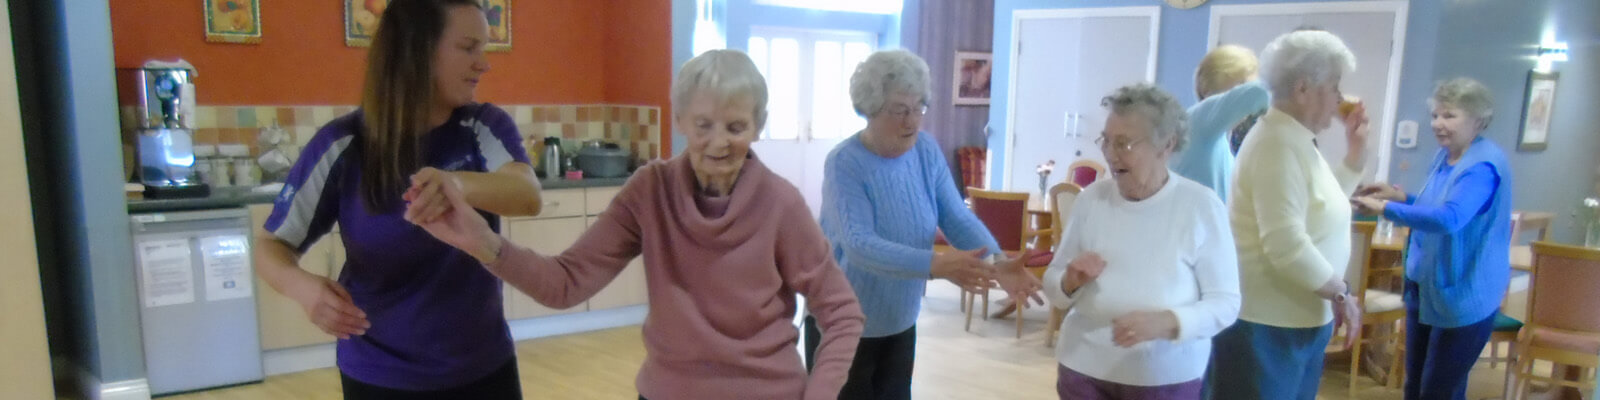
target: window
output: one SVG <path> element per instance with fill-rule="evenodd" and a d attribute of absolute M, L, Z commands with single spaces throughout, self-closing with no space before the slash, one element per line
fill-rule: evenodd
<path fill-rule="evenodd" d="M 875 46 L 874 36 L 866 32 L 839 32 L 784 29 L 758 27 L 753 29 L 748 44 L 748 53 L 767 80 L 769 95 L 769 116 L 762 139 L 786 140 L 836 139 L 846 137 L 864 128 L 866 121 L 855 113 L 849 95 L 849 79 L 858 64 L 870 54 Z"/>
<path fill-rule="evenodd" d="M 891 15 L 900 13 L 902 9 L 902 0 L 754 0 L 754 4 L 809 9 Z"/>

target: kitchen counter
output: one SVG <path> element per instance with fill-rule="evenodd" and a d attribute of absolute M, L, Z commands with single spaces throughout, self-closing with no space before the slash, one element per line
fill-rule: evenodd
<path fill-rule="evenodd" d="M 277 192 L 267 193 L 251 192 L 249 188 L 227 187 L 228 188 L 213 188 L 211 196 L 203 198 L 151 200 L 146 199 L 128 200 L 128 212 L 135 213 L 227 208 L 258 204 L 272 203 L 277 196 Z M 628 179 L 626 176 L 619 178 L 592 178 L 576 180 L 556 179 L 542 179 L 541 184 L 542 189 L 563 189 L 601 187 L 618 187 L 624 185 Z"/>
<path fill-rule="evenodd" d="M 621 177 L 617 178 L 588 178 L 576 180 L 556 179 L 543 179 L 540 181 L 542 189 L 563 189 L 578 188 L 601 187 L 616 187 L 623 186 L 629 178 L 627 177 Z"/>
<path fill-rule="evenodd" d="M 277 196 L 277 192 L 262 193 L 252 192 L 251 188 L 237 187 L 225 187 L 223 188 L 212 188 L 210 196 L 202 198 L 170 199 L 151 200 L 147 199 L 130 199 L 127 203 L 129 213 L 135 213 L 227 208 L 238 207 L 254 204 L 272 203 Z"/>

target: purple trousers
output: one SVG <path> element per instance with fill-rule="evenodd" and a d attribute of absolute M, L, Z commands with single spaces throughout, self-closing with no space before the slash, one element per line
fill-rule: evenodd
<path fill-rule="evenodd" d="M 1200 400 L 1202 378 L 1176 384 L 1158 386 L 1138 386 L 1121 384 L 1097 379 L 1084 375 L 1058 364 L 1058 374 L 1057 391 L 1061 400 Z"/>

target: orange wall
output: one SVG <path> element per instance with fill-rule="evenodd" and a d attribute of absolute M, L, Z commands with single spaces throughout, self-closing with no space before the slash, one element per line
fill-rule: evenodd
<path fill-rule="evenodd" d="M 607 77 L 604 96 L 608 102 L 635 105 L 659 105 L 662 110 L 662 130 L 663 158 L 670 156 L 671 118 L 669 91 L 674 67 L 671 61 L 671 2 L 664 0 L 639 1 L 627 0 L 612 0 L 604 46 L 614 52 L 605 59 L 605 73 Z"/>
<path fill-rule="evenodd" d="M 150 59 L 185 58 L 198 69 L 197 98 L 204 105 L 296 105 L 351 104 L 358 102 L 366 48 L 348 48 L 343 41 L 343 0 L 262 0 L 263 40 L 255 45 L 205 43 L 202 3 L 190 0 L 111 1 L 115 62 L 118 67 L 136 67 Z M 508 53 L 490 53 L 491 70 L 479 90 L 479 100 L 507 104 L 551 104 L 600 103 L 606 101 L 604 65 L 608 50 L 605 44 L 607 1 L 577 0 L 525 0 L 512 3 L 513 50 Z M 661 45 L 669 47 L 667 35 L 661 35 Z M 671 17 L 662 13 L 662 24 Z"/>

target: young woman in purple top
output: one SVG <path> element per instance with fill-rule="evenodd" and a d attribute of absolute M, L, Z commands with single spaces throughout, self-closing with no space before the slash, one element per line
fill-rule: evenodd
<path fill-rule="evenodd" d="M 257 274 L 274 289 L 299 303 L 316 326 L 337 338 L 337 360 L 345 399 L 390 399 L 431 398 L 521 399 L 513 345 L 502 311 L 501 282 L 468 255 L 437 240 L 405 219 L 406 199 L 437 198 L 446 185 L 462 191 L 470 205 L 485 214 L 536 215 L 540 207 L 539 185 L 512 119 L 498 107 L 473 102 L 479 78 L 490 69 L 483 50 L 488 37 L 486 18 L 477 0 L 393 0 L 387 6 L 369 52 L 361 108 L 322 127 L 302 151 L 254 244 Z M 297 268 L 298 257 L 336 224 L 340 227 L 348 261 L 336 282 Z M 445 210 L 414 210 L 412 218 L 430 219 Z"/>

